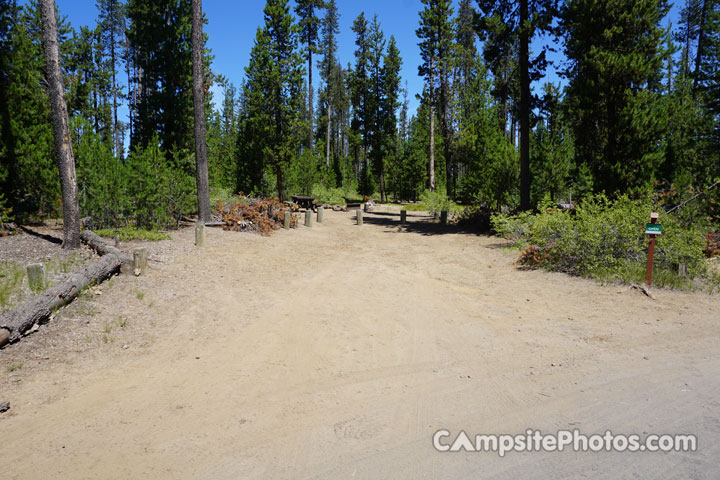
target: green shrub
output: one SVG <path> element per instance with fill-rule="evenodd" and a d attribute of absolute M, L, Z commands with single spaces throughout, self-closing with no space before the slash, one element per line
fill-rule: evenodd
<path fill-rule="evenodd" d="M 145 149 L 133 151 L 125 164 L 129 170 L 129 193 L 132 200 L 131 212 L 135 219 L 136 226 L 150 229 L 171 228 L 177 227 L 184 215 L 197 210 L 195 178 L 188 173 L 192 164 L 189 153 L 182 151 L 174 152 L 168 160 L 155 141 Z"/>
<path fill-rule="evenodd" d="M 81 118 L 77 118 L 72 121 L 79 133 L 79 137 L 75 147 L 78 177 L 79 203 L 82 217 L 88 216 L 92 218 L 93 227 L 98 228 L 116 227 L 127 225 L 133 205 L 128 192 L 129 188 L 129 178 L 127 166 L 113 155 L 111 145 L 107 142 L 103 142 L 98 135 L 92 132 L 92 128 L 87 121 Z"/>
<path fill-rule="evenodd" d="M 0 230 L 2 230 L 2 223 L 9 222 L 13 220 L 12 212 L 12 208 L 6 206 L 7 201 L 4 197 L 4 194 L 0 193 Z"/>
<path fill-rule="evenodd" d="M 354 190 L 350 188 L 329 188 L 320 184 L 316 184 L 312 186 L 311 195 L 315 198 L 315 202 L 319 204 L 342 205 L 346 205 L 346 198 L 360 198 L 360 195 Z"/>
<path fill-rule="evenodd" d="M 430 190 L 425 190 L 420 197 L 420 203 L 427 207 L 427 211 L 428 211 L 434 214 L 438 214 L 443 211 L 447 211 L 452 214 L 457 214 L 461 212 L 462 208 L 448 198 L 444 189 L 438 189 L 432 193 Z"/>
<path fill-rule="evenodd" d="M 228 188 L 220 187 L 210 187 L 210 204 L 211 208 L 217 212 L 238 201 L 240 197 L 233 194 L 232 189 Z"/>
<path fill-rule="evenodd" d="M 75 145 L 81 215 L 91 217 L 93 227 L 99 229 L 123 227 L 131 225 L 150 230 L 177 227 L 183 216 L 197 211 L 196 191 L 193 155 L 185 151 L 164 152 L 159 146 L 157 138 L 144 148 L 136 148 L 124 162 L 114 156 L 111 145 L 95 134 L 87 121 L 77 117 L 73 122 L 77 140 Z"/>
<path fill-rule="evenodd" d="M 510 239 L 519 247 L 527 247 L 520 260 L 525 263 L 538 265 L 551 270 L 556 270 L 604 280 L 640 281 L 644 276 L 648 239 L 645 233 L 645 225 L 654 206 L 651 200 L 631 200 L 624 196 L 612 202 L 602 195 L 587 198 L 579 205 L 574 213 L 544 206 L 538 214 L 496 215 L 492 217 L 493 227 L 497 234 Z M 663 225 L 663 234 L 657 237 L 655 255 L 655 277 L 661 283 L 671 286 L 683 286 L 684 280 L 680 280 L 674 272 L 677 264 L 687 264 L 689 279 L 705 275 L 704 240 L 701 233 L 696 229 L 684 226 L 672 215 L 661 215 L 660 221 Z"/>

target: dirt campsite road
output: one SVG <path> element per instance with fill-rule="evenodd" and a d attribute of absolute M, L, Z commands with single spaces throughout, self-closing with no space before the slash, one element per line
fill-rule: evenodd
<path fill-rule="evenodd" d="M 115 287 L 97 298 L 97 324 L 120 311 L 130 312 L 129 339 L 117 338 L 91 350 L 71 349 L 62 360 L 55 351 L 47 354 L 41 370 L 9 373 L 5 366 L 24 342 L 0 352 L 0 400 L 10 400 L 12 410 L 0 416 L 0 477 L 7 479 L 195 479 L 284 478 L 449 479 L 508 478 L 720 479 L 720 297 L 658 290 L 654 301 L 624 286 L 606 286 L 556 273 L 519 270 L 499 239 L 471 234 L 445 233 L 416 224 L 406 230 L 396 226 L 397 214 L 366 215 L 365 226 L 355 227 L 352 213 L 326 212 L 326 223 L 264 237 L 210 229 L 206 249 L 195 250 L 190 228 L 174 234 L 177 250 L 142 277 L 117 277 Z M 522 433 L 529 428 L 550 432 L 572 428 L 584 433 L 696 433 L 699 451 L 686 453 L 509 453 L 503 459 L 494 453 L 441 453 L 433 449 L 432 435 L 440 429 L 471 434 Z M 57 326 L 33 335 L 60 335 Z M 425 221 L 412 212 L 410 222 Z"/>

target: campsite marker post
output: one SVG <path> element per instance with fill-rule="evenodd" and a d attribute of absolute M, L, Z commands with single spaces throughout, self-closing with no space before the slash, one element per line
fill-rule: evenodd
<path fill-rule="evenodd" d="M 651 286 L 654 258 L 655 240 L 656 236 L 662 234 L 662 225 L 656 223 L 660 214 L 653 212 L 651 215 L 650 223 L 646 225 L 646 234 L 650 235 L 648 250 L 646 270 L 646 278 L 645 282 L 649 288 L 650 284 Z"/>

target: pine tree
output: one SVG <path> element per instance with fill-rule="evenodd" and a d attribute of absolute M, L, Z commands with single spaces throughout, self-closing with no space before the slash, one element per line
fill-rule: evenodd
<path fill-rule="evenodd" d="M 532 133 L 531 142 L 532 146 L 530 164 L 533 175 L 532 193 L 531 198 L 534 205 L 541 202 L 547 193 L 554 203 L 560 199 L 559 195 L 565 194 L 571 187 L 568 182 L 573 164 L 574 152 L 574 141 L 566 115 L 562 108 L 562 100 L 557 86 L 547 82 L 543 88 L 544 95 L 542 101 L 536 128 Z"/>
<path fill-rule="evenodd" d="M 212 220 L 210 208 L 207 149 L 205 99 L 204 52 L 202 0 L 192 0 L 192 65 L 195 145 L 196 169 L 196 181 L 199 221 L 207 224 Z"/>
<path fill-rule="evenodd" d="M 368 41 L 369 51 L 368 93 L 366 105 L 366 122 L 368 151 L 366 167 L 363 171 L 360 184 L 360 192 L 367 195 L 374 193 L 380 182 L 383 170 L 383 155 L 382 108 L 384 99 L 383 82 L 383 58 L 385 47 L 385 38 L 376 13 L 370 25 Z M 385 195 L 381 190 L 381 196 Z"/>
<path fill-rule="evenodd" d="M 106 65 L 111 74 L 110 94 L 112 98 L 112 135 L 115 155 L 121 158 L 122 147 L 120 127 L 118 119 L 118 106 L 123 97 L 122 89 L 117 80 L 118 66 L 120 62 L 122 42 L 126 25 L 125 18 L 125 5 L 118 0 L 96 0 L 96 6 L 98 10 L 98 27 L 103 56 L 106 60 Z"/>
<path fill-rule="evenodd" d="M 331 0 L 325 4 L 325 15 L 322 22 L 320 50 L 324 54 L 319 63 L 320 77 L 324 83 L 324 91 L 320 94 L 325 107 L 326 129 L 325 136 L 326 150 L 325 154 L 327 167 L 331 166 L 331 146 L 332 142 L 331 129 L 333 114 L 333 109 L 340 93 L 337 88 L 344 90 L 344 86 L 336 81 L 337 74 L 336 70 L 341 69 L 338 63 L 337 56 L 337 36 L 340 32 L 339 25 L 339 15 L 335 0 Z"/>
<path fill-rule="evenodd" d="M 463 173 L 459 179 L 459 197 L 464 201 L 499 210 L 505 205 L 514 206 L 517 189 L 517 155 L 514 147 L 505 134 L 504 127 L 497 122 L 500 105 L 493 102 L 492 87 L 485 68 L 480 59 L 476 57 L 474 63 L 467 63 L 468 79 L 459 94 L 463 101 L 458 110 L 458 144 L 462 160 L 461 169 Z"/>
<path fill-rule="evenodd" d="M 39 4 L 42 18 L 43 36 L 47 81 L 49 88 L 52 121 L 54 129 L 55 145 L 62 191 L 63 209 L 63 248 L 70 249 L 76 249 L 80 247 L 80 234 L 81 226 L 79 212 L 77 182 L 75 168 L 75 161 L 70 140 L 70 129 L 60 63 L 60 53 L 54 0 L 41 0 Z"/>
<path fill-rule="evenodd" d="M 356 178 L 360 179 L 368 167 L 369 132 L 370 122 L 370 90 L 371 86 L 370 71 L 370 44 L 368 23 L 363 12 L 354 20 L 352 29 L 356 36 L 355 41 L 356 49 L 354 53 L 355 59 L 355 64 L 348 79 L 352 109 L 351 131 L 349 140 L 353 154 Z"/>
<path fill-rule="evenodd" d="M 479 9 L 484 16 L 480 23 L 480 31 L 487 42 L 484 54 L 493 74 L 497 76 L 507 65 L 516 47 L 518 68 L 516 77 L 519 87 L 518 116 L 520 128 L 520 207 L 522 211 L 530 209 L 531 174 L 530 169 L 530 118 L 533 105 L 530 88 L 531 81 L 539 79 L 543 74 L 546 64 L 544 48 L 535 58 L 530 58 L 530 44 L 536 33 L 549 31 L 556 14 L 556 0 L 521 0 L 515 3 L 498 0 L 478 0 Z"/>
<path fill-rule="evenodd" d="M 576 156 L 579 162 L 585 162 L 594 177 L 596 190 L 614 194 L 651 184 L 664 155 L 660 143 L 666 127 L 666 116 L 660 102 L 662 85 L 663 69 L 669 53 L 664 46 L 667 31 L 658 25 L 668 12 L 667 3 L 663 0 L 640 2 L 626 0 L 610 3 L 599 0 L 571 0 L 563 11 L 563 28 L 565 32 L 565 53 L 571 65 L 566 73 L 569 79 L 568 101 L 574 121 Z"/>
<path fill-rule="evenodd" d="M 130 24 L 128 32 L 132 62 L 137 70 L 133 82 L 137 83 L 133 108 L 133 135 L 130 146 L 147 146 L 157 132 L 164 151 L 182 149 L 191 150 L 193 146 L 192 72 L 189 67 L 192 63 L 191 28 L 191 0 L 129 0 L 127 14 Z"/>
<path fill-rule="evenodd" d="M 42 25 L 37 1 L 33 0 L 22 7 L 12 8 L 4 13 L 10 14 L 10 29 L 4 38 L 2 55 L 9 68 L 2 73 L 5 84 L 0 91 L 1 136 L 0 157 L 0 177 L 5 177 L 2 186 L 15 213 L 20 214 L 33 212 L 45 215 L 56 210 L 59 205 L 60 187 L 54 150 L 53 129 L 50 117 L 50 110 L 44 75 L 45 69 L 42 42 Z M 57 20 L 61 53 L 68 50 L 68 26 L 61 20 Z"/>
<path fill-rule="evenodd" d="M 435 93 L 437 87 L 435 82 L 440 81 L 440 94 L 439 101 L 441 122 L 443 134 L 447 136 L 448 122 L 447 114 L 448 102 L 448 83 L 450 64 L 450 51 L 452 27 L 450 21 L 453 10 L 449 0 L 422 0 L 424 8 L 420 13 L 420 27 L 416 30 L 416 34 L 420 41 L 419 45 L 422 62 L 418 69 L 419 75 L 425 77 L 428 93 L 429 111 L 428 115 L 429 125 L 428 129 L 429 133 L 429 187 L 432 192 L 436 187 L 435 142 L 435 116 L 437 99 Z"/>
<path fill-rule="evenodd" d="M 385 180 L 387 164 L 397 156 L 397 110 L 400 105 L 399 99 L 400 91 L 400 73 L 402 62 L 395 38 L 391 35 L 386 53 L 383 60 L 383 67 L 381 75 L 381 91 L 378 126 L 379 138 L 378 146 L 379 152 L 376 158 L 374 167 L 378 180 L 381 196 L 381 201 L 387 201 Z"/>
<path fill-rule="evenodd" d="M 262 175 L 265 165 L 275 178 L 277 194 L 282 201 L 285 193 L 284 177 L 295 153 L 298 142 L 306 127 L 301 111 L 305 100 L 302 94 L 303 61 L 298 50 L 299 30 L 290 13 L 287 0 L 268 0 L 264 9 L 265 25 L 257 31 L 255 43 L 246 72 L 247 82 L 244 95 L 247 106 L 243 143 L 244 154 L 240 184 L 261 189 Z"/>
<path fill-rule="evenodd" d="M 717 159 L 720 152 L 720 0 L 703 0 L 699 24 L 698 43 L 694 75 L 695 88 L 701 103 L 706 112 L 709 126 L 708 131 L 708 142 L 711 150 L 709 153 Z"/>
<path fill-rule="evenodd" d="M 314 120 L 314 94 L 312 80 L 312 54 L 318 52 L 318 44 L 320 24 L 320 20 L 316 14 L 316 10 L 323 8 L 323 0 L 297 0 L 296 3 L 295 11 L 298 16 L 302 41 L 305 45 L 305 51 L 308 69 L 308 116 L 307 120 L 308 128 L 308 147 L 311 151 L 314 147 L 313 130 Z"/>
<path fill-rule="evenodd" d="M 0 191 L 5 192 L 10 191 L 7 181 L 11 174 L 12 166 L 10 159 L 13 149 L 13 137 L 11 131 L 11 119 L 9 109 L 10 68 L 12 57 L 12 46 L 11 28 L 17 16 L 17 7 L 15 1 L 7 0 L 0 0 Z M 8 200 L 4 197 L 3 202 Z"/>

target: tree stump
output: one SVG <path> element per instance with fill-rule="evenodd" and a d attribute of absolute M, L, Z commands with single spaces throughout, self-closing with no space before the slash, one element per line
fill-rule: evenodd
<path fill-rule="evenodd" d="M 205 247 L 206 229 L 205 225 L 201 220 L 196 224 L 195 231 L 195 242 L 196 246 L 201 247 Z"/>
<path fill-rule="evenodd" d="M 133 250 L 133 267 L 135 275 L 145 274 L 147 270 L 147 248 L 137 248 Z"/>
<path fill-rule="evenodd" d="M 400 211 L 400 223 L 401 225 L 405 225 L 407 222 L 407 210 L 404 209 Z"/>
<path fill-rule="evenodd" d="M 33 264 L 29 264 L 27 267 L 27 271 L 29 287 L 33 292 L 38 293 L 42 291 L 46 288 L 47 281 L 45 265 L 40 263 Z"/>
<path fill-rule="evenodd" d="M 447 225 L 448 217 L 448 211 L 444 210 L 446 211 L 442 211 L 440 215 L 440 222 L 442 226 Z"/>
<path fill-rule="evenodd" d="M 290 229 L 291 219 L 292 214 L 291 213 L 290 211 L 285 211 L 284 216 L 284 222 L 283 226 L 285 230 Z"/>
<path fill-rule="evenodd" d="M 361 209 L 357 209 L 359 210 L 356 210 L 356 214 L 357 224 L 358 226 L 362 226 L 363 224 L 363 212 Z"/>
<path fill-rule="evenodd" d="M 321 206 L 317 208 L 317 223 L 323 223 L 324 211 L 324 207 Z"/>
<path fill-rule="evenodd" d="M 682 277 L 686 277 L 688 274 L 687 264 L 680 263 L 678 264 L 677 265 L 677 271 L 678 275 Z"/>
<path fill-rule="evenodd" d="M 305 218 L 304 225 L 307 227 L 312 227 L 312 211 L 311 209 L 307 209 L 305 212 Z"/>

